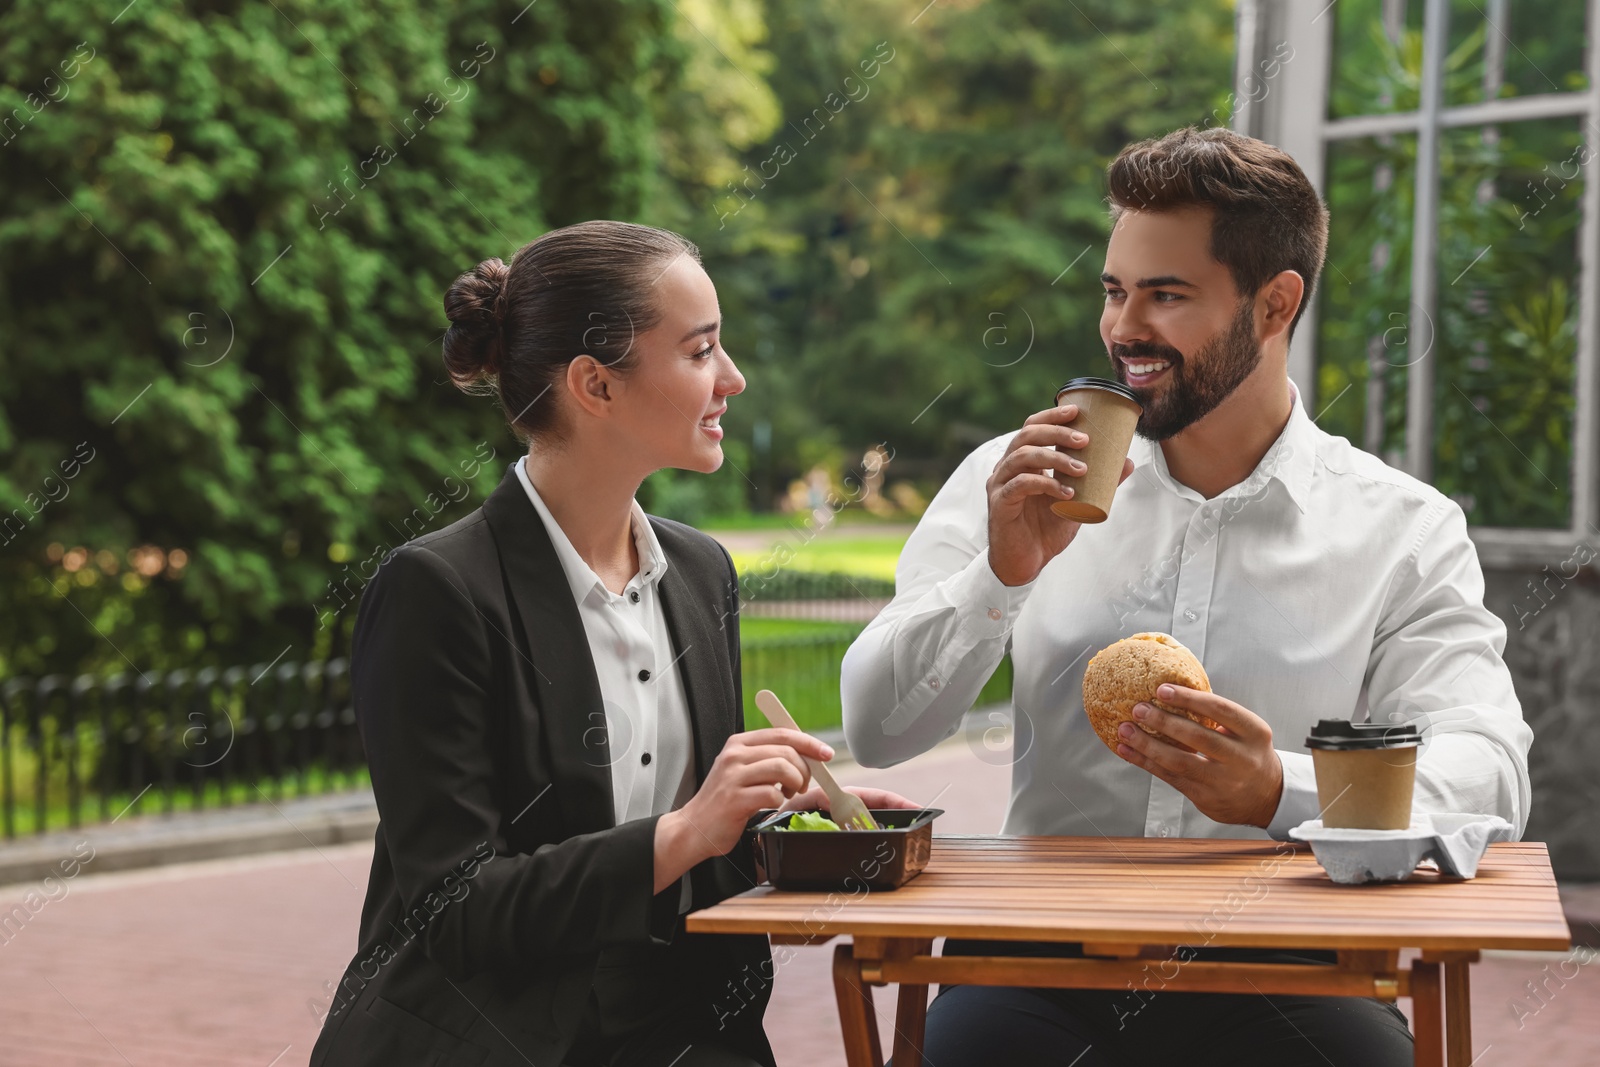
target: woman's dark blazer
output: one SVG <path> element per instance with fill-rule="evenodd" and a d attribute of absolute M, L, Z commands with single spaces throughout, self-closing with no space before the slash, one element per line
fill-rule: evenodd
<path fill-rule="evenodd" d="M 603 700 L 578 609 L 551 541 L 513 468 L 478 510 L 448 527 L 419 537 L 388 554 L 363 593 L 354 636 L 352 676 L 355 710 L 380 817 L 357 951 L 332 998 L 310 1067 L 413 1064 L 557 1067 L 570 1046 L 586 1005 L 599 952 L 609 946 L 671 945 L 702 1029 L 762 1063 L 774 1063 L 762 1024 L 773 972 L 766 937 L 685 933 L 678 911 L 681 882 L 653 895 L 655 816 L 615 825 Z M 688 525 L 650 518 L 669 563 L 659 588 L 692 719 L 697 783 L 730 735 L 743 729 L 736 573 L 724 548 Z M 732 853 L 700 863 L 690 873 L 693 908 L 703 908 L 755 885 L 753 859 L 742 842 Z"/>

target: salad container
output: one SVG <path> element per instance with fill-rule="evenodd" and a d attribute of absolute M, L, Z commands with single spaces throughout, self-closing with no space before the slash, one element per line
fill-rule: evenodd
<path fill-rule="evenodd" d="M 758 875 L 779 890 L 841 891 L 886 890 L 901 887 L 924 869 L 931 853 L 932 823 L 943 809 L 870 809 L 879 830 L 790 829 L 796 815 L 813 816 L 817 813 L 780 813 L 775 809 L 765 809 L 749 819 L 745 833 L 752 842 Z"/>

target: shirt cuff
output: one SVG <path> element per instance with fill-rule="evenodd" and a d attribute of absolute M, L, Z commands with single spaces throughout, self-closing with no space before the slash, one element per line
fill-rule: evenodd
<path fill-rule="evenodd" d="M 1038 579 L 1016 586 L 1007 586 L 993 573 L 986 548 L 961 571 L 956 574 L 946 590 L 947 598 L 959 609 L 963 629 L 969 629 L 981 640 L 1005 636 L 1009 633 Z"/>
<path fill-rule="evenodd" d="M 980 644 L 1007 639 L 1035 582 L 1012 587 L 1001 582 L 990 567 L 986 547 L 964 567 L 943 580 L 928 600 L 939 619 L 937 630 L 940 642 L 934 654 L 922 654 L 917 669 L 921 676 L 909 687 L 895 708 L 881 721 L 882 734 L 891 738 L 903 734 L 926 708 L 944 693 L 949 675 Z M 959 719 L 950 726 L 951 733 L 959 727 Z"/>
<path fill-rule="evenodd" d="M 1282 792 L 1277 810 L 1267 829 L 1269 836 L 1276 840 L 1289 840 L 1288 830 L 1306 821 L 1318 818 L 1320 811 L 1312 758 L 1308 753 L 1279 751 L 1283 774 Z"/>

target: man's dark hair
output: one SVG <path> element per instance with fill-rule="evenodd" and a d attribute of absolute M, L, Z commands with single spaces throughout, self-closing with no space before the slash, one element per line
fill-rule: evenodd
<path fill-rule="evenodd" d="M 1304 279 L 1304 294 L 1290 326 L 1290 337 L 1309 303 L 1326 254 L 1329 213 L 1304 173 L 1288 154 L 1268 143 L 1222 128 L 1198 129 L 1189 127 L 1127 146 L 1107 168 L 1113 222 L 1126 210 L 1165 212 L 1193 206 L 1213 209 L 1210 254 L 1227 268 L 1242 296 L 1251 299 L 1270 278 L 1285 270 L 1293 270 Z"/>

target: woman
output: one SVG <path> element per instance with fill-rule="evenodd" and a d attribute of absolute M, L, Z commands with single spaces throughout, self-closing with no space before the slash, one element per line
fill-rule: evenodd
<path fill-rule="evenodd" d="M 719 302 L 692 243 L 666 231 L 602 220 L 552 231 L 518 251 L 509 267 L 491 259 L 458 278 L 446 296 L 445 367 L 460 388 L 495 391 L 515 433 L 531 445 L 478 511 L 393 551 L 364 592 L 353 646 L 354 703 L 381 818 L 355 958 L 340 981 L 311 1065 L 773 1065 L 761 1023 L 773 970 L 765 937 L 686 934 L 680 916 L 752 887 L 756 874 L 741 831 L 762 807 L 825 808 L 801 758 L 831 759 L 830 747 L 795 730 L 743 730 L 736 571 L 719 543 L 685 525 L 645 515 L 633 497 L 644 477 L 665 466 L 712 472 L 722 463 L 719 418 L 745 382 L 720 343 Z M 915 806 L 892 792 L 857 790 L 869 806 Z"/>

